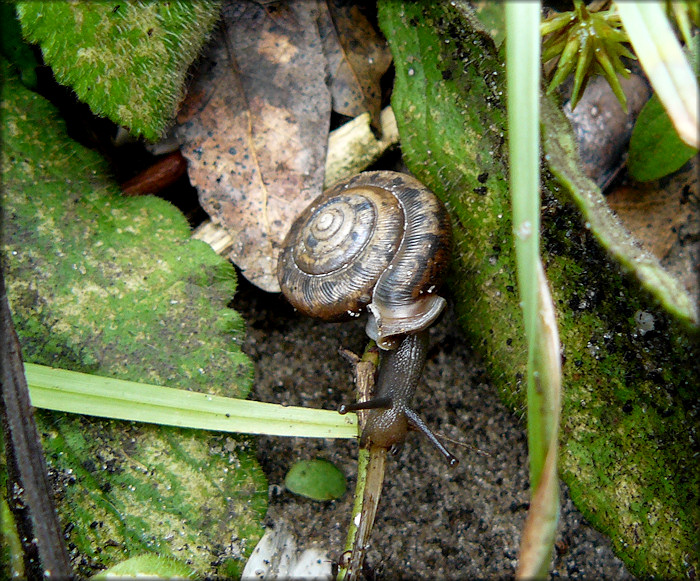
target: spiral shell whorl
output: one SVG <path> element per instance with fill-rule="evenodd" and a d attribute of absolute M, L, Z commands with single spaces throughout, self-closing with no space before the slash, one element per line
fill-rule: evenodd
<path fill-rule="evenodd" d="M 395 178 L 387 180 L 386 186 L 400 199 L 405 216 L 405 232 L 401 246 L 390 268 L 383 273 L 375 288 L 372 301 L 369 306 L 370 316 L 367 325 L 367 334 L 376 340 L 381 347 L 394 347 L 392 337 L 423 330 L 432 324 L 442 311 L 446 303 L 444 299 L 435 294 L 439 289 L 450 258 L 452 237 L 450 220 L 444 205 L 417 180 L 399 174 Z"/>
<path fill-rule="evenodd" d="M 327 320 L 339 320 L 358 315 L 367 306 L 370 314 L 366 332 L 384 348 L 394 348 L 392 337 L 425 329 L 436 319 L 446 302 L 433 293 L 438 289 L 449 259 L 451 239 L 449 218 L 442 203 L 417 180 L 403 174 L 392 172 L 365 172 L 333 186 L 313 202 L 294 223 L 283 244 L 278 266 L 278 276 L 283 293 L 292 305 L 307 315 Z"/>

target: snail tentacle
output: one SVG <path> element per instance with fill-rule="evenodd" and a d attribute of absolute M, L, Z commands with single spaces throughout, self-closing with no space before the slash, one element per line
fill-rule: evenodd
<path fill-rule="evenodd" d="M 361 437 L 361 445 L 366 445 L 369 441 L 373 444 L 390 449 L 397 449 L 404 441 L 409 428 L 422 432 L 452 466 L 458 463 L 456 459 L 409 405 L 421 376 L 426 359 L 428 343 L 428 331 L 423 331 L 416 334 L 406 336 L 396 350 L 383 352 L 377 383 L 377 395 L 368 401 L 353 404 L 354 409 L 371 409 L 366 425 Z"/>
<path fill-rule="evenodd" d="M 414 410 L 408 408 L 405 412 L 409 422 L 409 426 L 415 430 L 421 432 L 431 443 L 446 459 L 451 466 L 455 466 L 459 461 L 444 445 L 441 441 L 429 428 L 417 414 Z"/>

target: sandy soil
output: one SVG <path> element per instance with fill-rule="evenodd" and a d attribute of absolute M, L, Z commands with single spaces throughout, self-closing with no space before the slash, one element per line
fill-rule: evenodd
<path fill-rule="evenodd" d="M 448 312 L 432 331 L 429 357 L 415 407 L 433 430 L 466 445 L 450 445 L 461 461 L 452 469 L 428 443 L 413 433 L 399 454 L 389 459 L 384 489 L 366 565 L 367 579 L 428 578 L 508 578 L 514 575 L 521 529 L 529 506 L 526 437 L 523 422 L 500 402 L 484 371 Z M 249 326 L 244 348 L 256 365 L 255 400 L 332 409 L 354 398 L 351 368 L 336 352 L 342 346 L 361 353 L 366 340 L 362 322 L 331 324 L 309 320 L 294 312 L 281 297 L 264 293 L 242 280 L 233 306 L 244 316 Z M 270 504 L 265 526 L 288 526 L 295 534 L 299 549 L 318 546 L 334 561 L 341 555 L 350 514 L 355 480 L 357 445 L 352 441 L 265 437 L 259 439 L 258 456 L 270 483 Z M 591 527 L 573 505 L 565 488 L 562 492 L 562 514 L 551 576 L 570 579 L 606 578 L 632 579 L 622 562 L 613 555 L 609 541 Z M 284 489 L 284 475 L 296 460 L 322 457 L 335 463 L 348 478 L 348 491 L 340 501 L 320 503 L 293 495 Z"/>

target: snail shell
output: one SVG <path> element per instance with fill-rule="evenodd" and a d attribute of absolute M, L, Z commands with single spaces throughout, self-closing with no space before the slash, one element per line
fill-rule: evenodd
<path fill-rule="evenodd" d="M 451 225 L 446 209 L 433 193 L 414 178 L 401 173 L 382 171 L 362 173 L 336 184 L 315 200 L 295 221 L 284 241 L 278 264 L 278 277 L 283 294 L 291 304 L 304 314 L 325 320 L 336 321 L 359 316 L 365 309 L 369 312 L 366 333 L 385 349 L 394 349 L 403 336 L 424 330 L 432 324 L 445 306 L 445 300 L 435 294 L 442 282 L 451 252 Z"/>

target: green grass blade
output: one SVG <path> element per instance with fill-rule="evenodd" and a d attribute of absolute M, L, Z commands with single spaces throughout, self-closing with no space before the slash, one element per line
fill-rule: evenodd
<path fill-rule="evenodd" d="M 536 325 L 537 307 L 537 264 L 539 260 L 540 223 L 539 178 L 539 47 L 539 5 L 530 3 L 506 3 L 508 106 L 509 147 L 511 166 L 511 194 L 513 202 L 513 224 L 518 271 L 518 283 L 525 320 L 526 337 L 532 342 Z M 529 29 L 536 26 L 537 36 Z M 528 27 L 527 17 L 532 21 Z"/>
<path fill-rule="evenodd" d="M 540 257 L 540 143 L 539 120 L 540 75 L 539 2 L 508 2 L 506 6 L 506 68 L 508 88 L 508 113 L 510 176 L 517 277 L 528 347 L 527 378 L 528 432 L 531 502 L 522 537 L 516 579 L 546 578 L 550 562 L 559 514 L 559 491 L 556 465 L 558 436 L 561 373 L 559 355 L 559 341 L 553 305 Z"/>
<path fill-rule="evenodd" d="M 26 363 L 25 368 L 32 404 L 36 407 L 59 411 L 118 419 L 217 431 L 284 436 L 338 438 L 354 438 L 358 435 L 356 414 L 341 415 L 334 411 L 312 409 L 237 399 L 92 375 Z"/>

